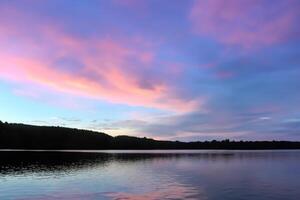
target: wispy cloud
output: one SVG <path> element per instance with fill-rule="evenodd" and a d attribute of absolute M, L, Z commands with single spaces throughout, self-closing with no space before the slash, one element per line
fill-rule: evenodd
<path fill-rule="evenodd" d="M 251 48 L 262 47 L 266 45 L 278 44 L 296 37 L 299 30 L 294 29 L 299 19 L 299 12 L 298 12 L 300 5 L 298 1 L 290 0 L 283 1 L 277 0 L 273 1 L 247 0 L 196 0 L 191 10 L 190 17 L 194 31 L 198 34 L 214 38 L 223 43 L 229 45 L 237 45 L 247 49 Z"/>
<path fill-rule="evenodd" d="M 159 65 L 164 68 L 163 63 L 155 58 L 155 48 L 148 46 L 148 42 L 140 39 L 131 38 L 114 38 L 111 36 L 104 38 L 94 38 L 86 39 L 78 38 L 63 32 L 52 26 L 41 25 L 38 29 L 39 39 L 34 38 L 37 33 L 33 33 L 31 38 L 19 36 L 19 42 L 14 50 L 1 49 L 0 60 L 1 77 L 8 80 L 22 83 L 23 84 L 36 84 L 48 87 L 54 90 L 81 96 L 103 100 L 113 103 L 119 103 L 134 106 L 142 106 L 178 112 L 186 112 L 192 110 L 199 105 L 198 99 L 191 100 L 187 100 L 177 95 L 175 89 L 163 77 L 157 78 L 157 74 L 153 74 L 153 67 Z M 6 41 L 6 33 L 0 35 L 0 41 L 12 44 L 14 39 Z M 11 26 L 8 31 L 16 32 L 17 27 Z"/>

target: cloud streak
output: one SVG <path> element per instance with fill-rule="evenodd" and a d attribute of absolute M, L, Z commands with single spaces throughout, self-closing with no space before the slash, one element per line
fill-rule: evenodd
<path fill-rule="evenodd" d="M 176 95 L 176 90 L 161 77 L 157 80 L 156 75 L 151 75 L 152 69 L 155 65 L 163 65 L 161 61 L 155 59 L 155 49 L 149 46 L 146 41 L 134 38 L 116 39 L 112 37 L 83 39 L 69 35 L 51 26 L 42 26 L 38 28 L 39 41 L 34 39 L 36 33 L 29 38 L 18 37 L 19 41 L 16 47 L 12 50 L 1 49 L 0 60 L 1 77 L 7 80 L 28 84 L 34 84 L 46 86 L 55 90 L 81 96 L 103 100 L 113 103 L 117 103 L 126 104 L 132 106 L 141 106 L 167 110 L 177 112 L 187 112 L 193 109 L 199 105 L 198 100 L 186 100 Z M 12 39 L 7 42 L 7 33 L 12 32 L 17 32 L 17 27 L 9 27 L 6 33 L 2 33 L 0 39 L 1 43 L 13 43 Z"/>
<path fill-rule="evenodd" d="M 291 0 L 283 1 L 279 0 L 275 1 L 245 0 L 196 0 L 191 10 L 190 17 L 195 33 L 212 37 L 227 45 L 237 45 L 247 49 L 261 47 L 281 43 L 289 40 L 294 37 L 298 37 L 297 31 L 292 27 L 296 26 L 299 16 L 298 10 L 300 6 L 298 1 Z"/>

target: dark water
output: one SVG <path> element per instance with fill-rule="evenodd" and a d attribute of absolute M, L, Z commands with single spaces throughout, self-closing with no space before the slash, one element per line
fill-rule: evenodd
<path fill-rule="evenodd" d="M 83 199 L 148 200 L 178 199 L 213 200 L 240 200 L 245 199 L 300 200 L 300 151 L 149 151 L 128 151 L 62 152 L 6 152 L 0 151 L 0 200 L 13 199 L 21 200 L 70 199 Z"/>

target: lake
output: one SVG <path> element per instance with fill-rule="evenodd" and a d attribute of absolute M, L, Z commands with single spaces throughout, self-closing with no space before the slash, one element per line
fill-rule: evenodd
<path fill-rule="evenodd" d="M 164 200 L 182 199 L 193 200 L 246 200 L 250 199 L 261 200 L 269 199 L 276 200 L 300 200 L 300 151 L 296 150 L 252 151 L 208 150 L 179 150 L 173 151 L 157 150 L 155 151 L 0 151 L 0 200 L 46 200 L 50 199 L 91 200 L 97 199 L 104 200 Z"/>

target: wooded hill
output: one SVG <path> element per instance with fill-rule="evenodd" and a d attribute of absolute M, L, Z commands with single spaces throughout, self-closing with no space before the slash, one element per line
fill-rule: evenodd
<path fill-rule="evenodd" d="M 173 141 L 161 141 L 148 138 L 142 138 L 127 136 L 119 136 L 113 137 L 107 134 L 99 132 L 61 127 L 39 126 L 28 125 L 20 124 L 4 123 L 0 121 L 0 149 L 47 149 L 45 150 L 54 149 L 52 150 L 65 149 L 99 150 L 108 149 L 300 149 L 300 142 L 284 141 L 231 141 L 227 140 L 217 141 L 216 140 L 210 141 L 185 142 Z"/>

